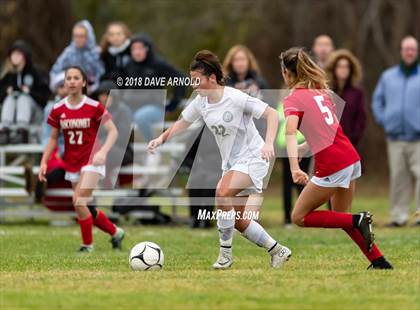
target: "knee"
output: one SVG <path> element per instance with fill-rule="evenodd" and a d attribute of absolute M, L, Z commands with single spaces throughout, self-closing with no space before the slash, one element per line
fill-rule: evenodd
<path fill-rule="evenodd" d="M 235 221 L 235 230 L 236 228 L 239 232 L 243 233 L 245 231 L 249 224 L 249 221 L 240 220 L 236 220 L 238 221 Z"/>
<path fill-rule="evenodd" d="M 292 223 L 293 223 L 298 226 L 303 227 L 304 225 L 304 217 L 299 214 L 296 212 L 292 212 L 291 217 Z"/>
<path fill-rule="evenodd" d="M 91 190 L 85 189 L 79 189 L 73 196 L 73 203 L 76 208 L 79 207 L 85 207 L 92 199 L 91 194 Z"/>
<path fill-rule="evenodd" d="M 229 189 L 223 188 L 218 188 L 216 191 L 216 197 L 220 198 L 224 198 L 231 197 L 231 193 L 230 193 Z"/>

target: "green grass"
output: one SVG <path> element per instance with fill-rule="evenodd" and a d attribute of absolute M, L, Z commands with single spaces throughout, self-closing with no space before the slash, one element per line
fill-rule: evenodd
<path fill-rule="evenodd" d="M 116 253 L 111 251 L 107 236 L 95 230 L 95 252 L 80 257 L 74 253 L 79 243 L 78 227 L 59 228 L 39 225 L 0 225 L 0 309 L 16 309 L 21 308 L 44 309 L 132 309 L 168 308 L 185 309 L 231 308 L 248 309 L 420 309 L 420 229 L 411 227 L 396 229 L 376 228 L 378 244 L 396 269 L 391 271 L 367 271 L 368 262 L 346 235 L 338 230 L 305 229 L 295 228 L 288 230 L 281 228 L 281 211 L 277 200 L 267 199 L 262 214 L 262 221 L 274 237 L 292 249 L 294 255 L 283 270 L 271 270 L 268 264 L 270 259 L 264 250 L 253 245 L 236 233 L 234 243 L 235 262 L 231 269 L 226 271 L 215 271 L 210 268 L 217 255 L 218 247 L 216 230 L 191 230 L 184 227 L 125 227 L 128 232 L 124 252 Z M 130 247 L 143 240 L 157 242 L 165 252 L 165 265 L 163 271 L 151 272 L 132 272 L 128 267 L 127 254 Z M 374 212 L 376 222 L 383 225 L 387 218 L 387 202 L 385 198 L 362 198 L 355 200 L 355 211 L 368 208 Z"/>

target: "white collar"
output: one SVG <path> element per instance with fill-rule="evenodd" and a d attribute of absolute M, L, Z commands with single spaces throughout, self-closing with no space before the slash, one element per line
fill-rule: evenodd
<path fill-rule="evenodd" d="M 86 96 L 84 95 L 79 103 L 75 105 L 69 103 L 68 100 L 68 96 L 64 99 L 66 107 L 69 109 L 74 110 L 76 110 L 82 107 L 86 101 Z"/>
<path fill-rule="evenodd" d="M 109 53 L 114 56 L 124 51 L 130 44 L 131 43 L 129 39 L 127 39 L 122 45 L 118 47 L 112 46 L 109 47 L 108 50 Z"/>

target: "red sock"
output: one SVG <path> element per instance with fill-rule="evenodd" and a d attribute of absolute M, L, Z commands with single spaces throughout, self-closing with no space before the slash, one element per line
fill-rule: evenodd
<path fill-rule="evenodd" d="M 111 236 L 115 234 L 116 230 L 116 227 L 101 210 L 97 210 L 97 215 L 93 223 L 96 226 L 103 231 L 111 235 Z"/>
<path fill-rule="evenodd" d="M 78 219 L 78 222 L 80 226 L 83 243 L 83 245 L 91 245 L 93 241 L 92 231 L 93 221 L 92 217 L 90 214 L 89 217 L 85 219 Z"/>
<path fill-rule="evenodd" d="M 352 214 L 348 213 L 344 213 L 332 211 L 312 211 L 304 217 L 304 227 L 311 227 L 334 228 L 353 228 L 353 221 Z"/>
<path fill-rule="evenodd" d="M 364 239 L 359 230 L 354 228 L 350 228 L 348 229 L 343 229 L 352 239 L 359 247 L 360 249 L 363 253 L 371 262 L 376 259 L 384 255 L 382 255 L 382 254 L 376 245 L 374 243 L 370 251 L 367 251 Z"/>

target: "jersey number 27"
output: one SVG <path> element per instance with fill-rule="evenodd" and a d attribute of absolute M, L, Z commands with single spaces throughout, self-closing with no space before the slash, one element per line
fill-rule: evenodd
<path fill-rule="evenodd" d="M 82 145 L 83 143 L 83 131 L 68 131 L 69 137 L 69 144 L 75 145 L 73 144 Z"/>

